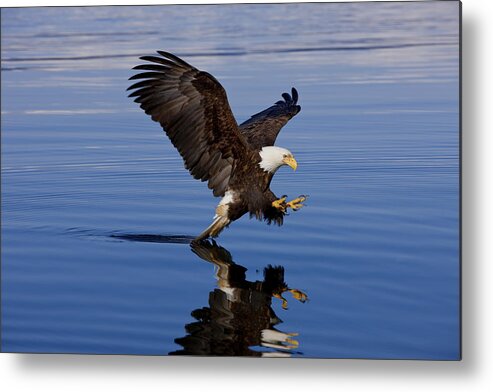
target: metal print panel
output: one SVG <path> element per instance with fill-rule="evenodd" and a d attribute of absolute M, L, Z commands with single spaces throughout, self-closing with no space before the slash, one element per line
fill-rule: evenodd
<path fill-rule="evenodd" d="M 460 360 L 460 3 L 453 1 L 386 2 L 135 6 L 119 7 L 5 8 L 1 10 L 1 130 L 2 152 L 1 345 L 2 352 L 451 360 Z"/>

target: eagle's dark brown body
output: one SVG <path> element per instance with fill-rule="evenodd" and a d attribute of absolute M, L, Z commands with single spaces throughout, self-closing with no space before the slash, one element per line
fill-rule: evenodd
<path fill-rule="evenodd" d="M 230 188 L 237 190 L 238 200 L 229 210 L 229 217 L 231 221 L 236 220 L 248 212 L 253 216 L 259 219 L 265 219 L 269 224 L 274 222 L 280 226 L 283 222 L 284 213 L 272 207 L 272 202 L 279 198 L 271 191 L 269 187 L 273 175 L 262 170 L 258 164 L 260 160 L 258 154 L 252 154 L 251 161 L 256 164 L 241 164 L 233 168 L 233 174 L 231 177 Z"/>
<path fill-rule="evenodd" d="M 285 211 L 273 207 L 272 203 L 278 199 L 269 188 L 273 173 L 260 168 L 262 148 L 273 146 L 280 129 L 301 110 L 297 103 L 298 95 L 294 87 L 291 95 L 283 93 L 284 100 L 253 116 L 243 124 L 238 125 L 231 111 L 225 91 L 219 82 L 211 75 L 195 68 L 172 54 L 160 51 L 158 56 L 144 56 L 140 58 L 148 62 L 133 69 L 146 70 L 129 78 L 142 80 L 130 86 L 128 90 L 135 90 L 130 95 L 153 120 L 159 122 L 170 139 L 181 155 L 187 168 L 194 178 L 207 182 L 214 195 L 224 197 L 216 210 L 215 221 L 198 239 L 217 235 L 225 226 L 247 213 L 270 223 L 282 224 Z"/>

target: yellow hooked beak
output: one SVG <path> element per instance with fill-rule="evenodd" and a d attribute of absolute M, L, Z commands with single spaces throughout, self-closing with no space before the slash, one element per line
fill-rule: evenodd
<path fill-rule="evenodd" d="M 294 157 L 290 156 L 283 159 L 283 163 L 289 166 L 295 171 L 296 171 L 298 165 L 296 159 L 295 161 Z"/>

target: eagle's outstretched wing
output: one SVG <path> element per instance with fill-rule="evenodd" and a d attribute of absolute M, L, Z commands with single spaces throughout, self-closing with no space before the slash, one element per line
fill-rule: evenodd
<path fill-rule="evenodd" d="M 215 196 L 223 196 L 226 190 L 235 160 L 245 156 L 247 150 L 252 151 L 241 134 L 228 102 L 225 90 L 213 76 L 197 69 L 170 53 L 158 51 L 159 56 L 144 56 L 140 59 L 150 62 L 133 68 L 148 71 L 131 76 L 130 80 L 145 79 L 130 86 L 127 90 L 136 90 L 130 95 L 153 120 L 160 123 L 173 144 L 178 150 L 185 162 L 185 166 L 196 179 L 207 181 Z"/>
<path fill-rule="evenodd" d="M 294 116 L 302 109 L 297 103 L 298 99 L 298 94 L 296 89 L 292 87 L 292 95 L 285 93 L 282 94 L 283 100 L 278 101 L 272 106 L 263 111 L 256 114 L 240 125 L 240 130 L 247 140 L 250 146 L 255 149 L 260 149 L 265 146 L 270 146 L 274 145 L 276 139 L 282 127 Z"/>

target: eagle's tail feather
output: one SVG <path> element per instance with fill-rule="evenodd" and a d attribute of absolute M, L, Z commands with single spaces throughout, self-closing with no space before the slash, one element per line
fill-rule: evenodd
<path fill-rule="evenodd" d="M 203 232 L 196 237 L 194 241 L 200 241 L 211 237 L 213 238 L 218 236 L 223 229 L 229 225 L 230 219 L 226 216 L 216 215 L 211 225 L 206 228 Z"/>

